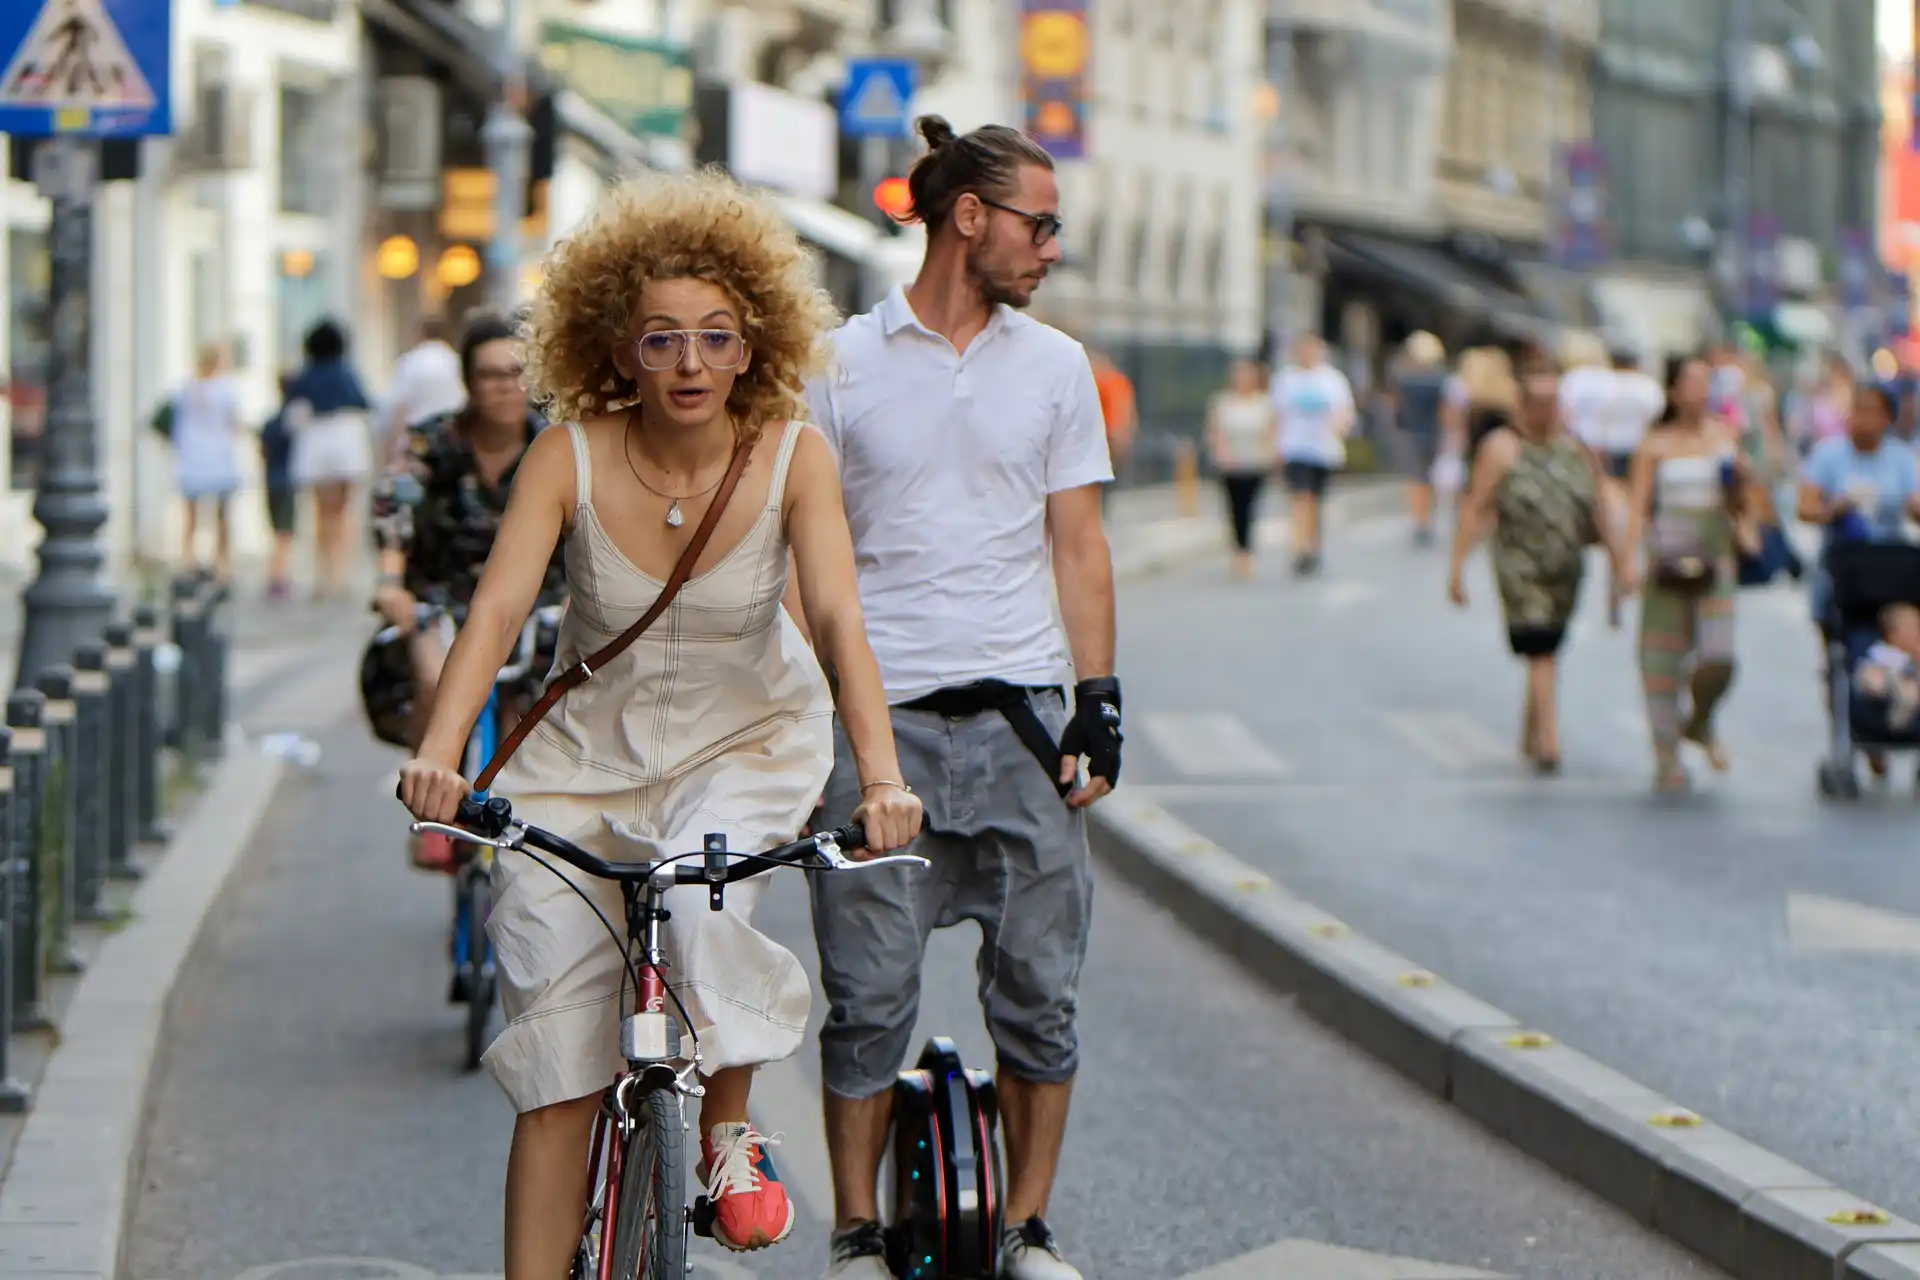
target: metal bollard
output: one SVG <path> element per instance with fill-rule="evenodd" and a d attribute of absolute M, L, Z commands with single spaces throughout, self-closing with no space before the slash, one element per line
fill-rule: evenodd
<path fill-rule="evenodd" d="M 27 1089 L 13 1078 L 9 1063 L 12 980 L 12 943 L 11 876 L 0 875 L 0 1114 L 20 1114 L 28 1109 L 30 1095 Z M 13 853 L 11 807 L 13 780 L 10 731 L 0 727 L 0 859 L 10 859 Z"/>
<path fill-rule="evenodd" d="M 81 644 L 75 651 L 73 688 L 75 712 L 70 769 L 71 789 L 75 798 L 72 861 L 67 878 L 71 891 L 71 919 L 96 924 L 111 917 L 102 907 L 110 804 L 110 709 L 111 681 L 106 667 L 107 649 L 102 643 Z"/>
<path fill-rule="evenodd" d="M 16 690 L 8 699 L 6 718 L 11 734 L 13 792 L 5 876 L 10 886 L 9 932 L 14 942 L 11 970 L 11 1029 L 15 1034 L 47 1030 L 54 1026 L 44 1007 L 45 965 L 40 896 L 47 761 L 43 695 L 34 689 Z"/>
<path fill-rule="evenodd" d="M 76 794 L 74 786 L 75 731 L 74 670 L 63 663 L 46 669 L 37 685 L 46 698 L 42 716 L 47 742 L 39 883 L 41 918 L 47 967 L 52 972 L 68 974 L 84 972 L 84 965 L 71 947 L 74 918 L 73 876 L 76 844 Z"/>
<path fill-rule="evenodd" d="M 133 760 L 137 839 L 144 842 L 162 842 L 170 835 L 160 820 L 161 753 L 164 746 L 160 721 L 160 685 L 155 653 L 164 639 L 157 608 L 143 604 L 134 613 L 135 677 L 134 685 L 135 741 Z"/>
<path fill-rule="evenodd" d="M 172 718 L 169 725 L 168 744 L 178 750 L 189 764 L 197 763 L 200 757 L 199 735 L 205 714 L 200 710 L 204 607 L 197 583 L 191 578 L 182 577 L 173 583 L 172 639 L 180 654 Z"/>
<path fill-rule="evenodd" d="M 108 738 L 107 826 L 105 872 L 108 881 L 131 881 L 141 879 L 141 869 L 130 860 L 138 821 L 139 800 L 136 761 L 139 739 L 137 702 L 139 681 L 134 626 L 117 622 L 106 629 L 108 675 L 110 680 Z"/>
<path fill-rule="evenodd" d="M 203 651 L 204 657 L 201 707 L 203 714 L 202 739 L 208 758 L 217 759 L 224 755 L 227 706 L 227 671 L 230 648 L 228 601 L 231 589 L 208 576 L 203 583 Z"/>

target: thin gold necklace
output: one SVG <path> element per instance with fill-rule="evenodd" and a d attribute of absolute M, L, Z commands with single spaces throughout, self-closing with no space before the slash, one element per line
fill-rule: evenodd
<path fill-rule="evenodd" d="M 677 496 L 663 492 L 650 484 L 640 474 L 631 457 L 630 442 L 637 410 L 629 410 L 623 431 L 623 457 L 636 479 L 649 493 L 669 501 L 665 522 L 668 527 L 678 529 L 685 523 L 680 502 L 701 497 L 717 488 L 725 476 L 725 471 L 711 484 L 700 490 L 690 494 Z"/>

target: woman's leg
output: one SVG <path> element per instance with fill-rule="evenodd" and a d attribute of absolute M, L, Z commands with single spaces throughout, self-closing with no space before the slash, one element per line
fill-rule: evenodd
<path fill-rule="evenodd" d="M 1258 486 L 1258 476 L 1243 474 L 1231 474 L 1222 478 L 1228 504 L 1235 549 L 1235 570 L 1244 576 L 1252 567 L 1253 506 Z"/>
<path fill-rule="evenodd" d="M 316 487 L 316 503 L 318 511 L 317 546 L 319 561 L 318 575 L 321 595 L 332 596 L 339 592 L 343 571 L 342 557 L 344 548 L 345 518 L 351 486 L 345 482 L 329 482 Z"/>
<path fill-rule="evenodd" d="M 569 1274 L 580 1240 L 588 1194 L 588 1149 L 601 1096 L 597 1094 L 521 1113 L 516 1120 L 508 1161 L 505 1196 L 505 1280 L 556 1280 Z"/>
<path fill-rule="evenodd" d="M 1529 657 L 1527 672 L 1527 700 L 1530 713 L 1532 756 L 1534 763 L 1544 771 L 1557 767 L 1559 760 L 1556 689 L 1557 679 L 1557 661 L 1554 654 Z"/>
<path fill-rule="evenodd" d="M 225 495 L 214 498 L 215 538 L 215 573 L 222 582 L 231 577 L 231 555 L 228 499 Z"/>
<path fill-rule="evenodd" d="M 198 499 L 188 496 L 183 499 L 182 571 L 191 572 L 197 567 L 197 529 Z"/>
<path fill-rule="evenodd" d="M 1642 596 L 1639 661 L 1657 772 L 1656 786 L 1669 790 L 1685 785 L 1685 775 L 1678 761 L 1680 730 L 1679 698 L 1681 669 L 1692 642 L 1692 603 L 1659 586 L 1649 585 Z"/>
<path fill-rule="evenodd" d="M 710 1076 L 702 1076 L 701 1081 L 706 1091 L 700 1106 L 700 1130 L 704 1135 L 720 1124 L 743 1124 L 749 1122 L 748 1105 L 751 1086 L 756 1068 L 751 1065 L 720 1070 Z"/>
<path fill-rule="evenodd" d="M 1734 673 L 1733 633 L 1735 588 L 1725 572 L 1712 593 L 1693 603 L 1697 617 L 1694 667 L 1690 681 L 1691 713 L 1683 732 L 1683 737 L 1703 748 L 1714 771 L 1725 772 L 1730 766 L 1729 758 L 1717 740 L 1712 721 L 1716 708 L 1732 684 Z"/>

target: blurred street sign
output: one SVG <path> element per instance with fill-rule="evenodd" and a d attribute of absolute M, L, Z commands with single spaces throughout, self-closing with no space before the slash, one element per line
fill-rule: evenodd
<path fill-rule="evenodd" d="M 1606 263 L 1609 247 L 1608 191 L 1605 155 L 1591 142 L 1573 142 L 1557 148 L 1555 253 L 1561 267 L 1572 271 L 1591 270 Z"/>
<path fill-rule="evenodd" d="M 170 67 L 171 61 L 171 0 L 10 0 L 0 10 L 0 132 L 30 137 L 64 134 L 106 138 L 171 133 Z"/>
<path fill-rule="evenodd" d="M 1026 132 L 1057 159 L 1080 159 L 1087 154 L 1086 104 L 1091 47 L 1086 0 L 1023 0 L 1020 48 Z"/>
<path fill-rule="evenodd" d="M 910 135 L 909 108 L 915 89 L 916 69 L 912 60 L 887 58 L 850 59 L 847 69 L 847 79 L 840 103 L 839 123 L 842 136 L 849 138 L 905 138 Z"/>
<path fill-rule="evenodd" d="M 694 79 L 687 49 L 671 42 L 612 35 L 552 20 L 542 27 L 540 55 L 544 67 L 562 83 L 602 111 L 633 136 L 680 137 L 684 132 L 693 107 Z"/>

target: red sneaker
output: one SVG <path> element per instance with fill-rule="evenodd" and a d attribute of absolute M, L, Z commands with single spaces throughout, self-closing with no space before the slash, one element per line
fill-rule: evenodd
<path fill-rule="evenodd" d="M 715 1209 L 714 1238 L 734 1251 L 758 1250 L 786 1239 L 794 1226 L 797 1212 L 779 1180 L 766 1150 L 778 1140 L 766 1138 L 745 1123 L 716 1124 L 703 1141 L 703 1173 L 707 1194 Z"/>
<path fill-rule="evenodd" d="M 436 873 L 451 873 L 455 868 L 455 859 L 452 841 L 448 836 L 435 832 L 413 834 L 410 841 L 410 853 L 413 866 L 419 870 Z"/>

